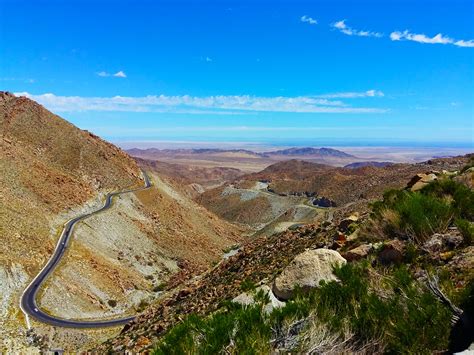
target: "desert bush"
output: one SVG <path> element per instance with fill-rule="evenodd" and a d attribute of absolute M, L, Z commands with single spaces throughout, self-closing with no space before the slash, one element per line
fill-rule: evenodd
<path fill-rule="evenodd" d="M 261 295 L 255 298 L 256 304 L 245 307 L 228 302 L 217 312 L 205 317 L 191 316 L 170 330 L 162 339 L 155 349 L 155 354 L 178 354 L 243 353 L 247 354 L 271 352 L 273 347 L 282 347 L 286 351 L 305 352 L 316 349 L 324 350 L 337 349 L 341 351 L 356 351 L 368 348 L 382 350 L 388 353 L 428 353 L 446 348 L 449 334 L 451 313 L 448 308 L 438 301 L 433 295 L 414 280 L 406 268 L 402 267 L 391 270 L 383 276 L 384 288 L 375 290 L 371 282 L 371 275 L 374 271 L 368 263 L 351 263 L 334 270 L 339 280 L 322 284 L 320 288 L 308 293 L 296 292 L 297 296 L 282 308 L 276 309 L 268 316 L 263 310 L 263 305 L 269 300 Z"/>
<path fill-rule="evenodd" d="M 444 200 L 431 195 L 415 192 L 392 190 L 384 194 L 384 200 L 377 202 L 372 205 L 375 218 L 383 225 L 383 230 L 388 236 L 395 237 L 408 237 L 417 242 L 422 242 L 429 236 L 434 233 L 444 231 L 449 225 L 455 212 L 452 206 Z"/>
<path fill-rule="evenodd" d="M 267 315 L 262 309 L 262 303 L 258 303 L 247 307 L 229 303 L 218 312 L 206 317 L 192 315 L 169 331 L 155 348 L 154 354 L 215 354 L 227 352 L 249 354 L 269 353 L 270 347 L 270 341 L 271 330 L 266 319 Z"/>
<path fill-rule="evenodd" d="M 403 190 L 391 190 L 384 193 L 383 200 L 372 203 L 373 231 L 380 232 L 389 237 L 408 237 L 416 242 L 422 242 L 429 236 L 436 232 L 444 232 L 453 220 L 458 219 L 474 220 L 474 193 L 466 186 L 448 178 L 432 182 L 420 191 L 414 192 Z M 469 239 L 469 233 L 464 222 L 465 230 Z"/>
<path fill-rule="evenodd" d="M 330 326 L 331 332 L 338 332 L 343 336 L 349 329 L 355 336 L 360 346 L 376 341 L 389 353 L 428 353 L 435 349 L 442 349 L 446 347 L 450 324 L 450 311 L 443 305 L 429 292 L 416 283 L 407 270 L 403 267 L 394 270 L 387 279 L 386 288 L 383 292 L 372 290 L 370 285 L 367 264 L 348 264 L 335 271 L 340 281 L 327 283 L 317 290 L 314 305 L 316 317 Z"/>
<path fill-rule="evenodd" d="M 255 289 L 256 288 L 256 284 L 251 279 L 247 278 L 243 280 L 240 285 L 241 290 L 245 292 L 246 291 L 250 291 Z"/>
<path fill-rule="evenodd" d="M 472 244 L 474 240 L 474 227 L 470 221 L 463 219 L 458 219 L 454 222 L 458 228 L 458 229 L 463 237 L 463 244 L 466 245 L 472 245 Z"/>
<path fill-rule="evenodd" d="M 456 217 L 463 218 L 470 220 L 474 220 L 474 192 L 466 186 L 451 179 L 440 179 L 428 185 L 421 191 L 423 194 L 432 196 L 437 198 L 451 201 L 451 204 L 455 211 Z"/>

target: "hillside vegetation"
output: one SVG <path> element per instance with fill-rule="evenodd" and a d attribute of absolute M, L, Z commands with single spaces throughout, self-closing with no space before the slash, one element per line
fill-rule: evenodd
<path fill-rule="evenodd" d="M 256 239 L 243 245 L 237 254 L 219 265 L 200 279 L 187 285 L 160 303 L 151 307 L 119 336 L 99 349 L 117 351 L 151 349 L 155 354 L 202 353 L 271 353 L 275 351 L 289 352 L 342 353 L 352 352 L 373 353 L 427 353 L 464 350 L 473 342 L 472 332 L 465 328 L 466 319 L 474 317 L 474 247 L 472 241 L 474 194 L 472 187 L 474 172 L 468 167 L 456 172 L 440 172 L 420 189 L 415 189 L 411 183 L 406 189 L 387 191 L 381 200 L 371 205 L 369 214 L 348 218 L 335 224 L 326 222 Z M 313 271 L 301 269 L 297 274 L 292 297 L 275 301 L 276 279 L 282 278 L 305 250 L 329 250 L 337 250 L 349 263 L 333 268 L 334 277 L 316 284 L 306 283 Z"/>

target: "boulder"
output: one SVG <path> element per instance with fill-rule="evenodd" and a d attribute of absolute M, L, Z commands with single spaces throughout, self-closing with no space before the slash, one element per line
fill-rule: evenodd
<path fill-rule="evenodd" d="M 423 248 L 430 252 L 440 252 L 455 249 L 463 243 L 463 238 L 459 231 L 457 230 L 452 230 L 445 233 L 435 233 L 423 244 Z"/>
<path fill-rule="evenodd" d="M 344 258 L 349 261 L 355 261 L 367 257 L 367 256 L 373 248 L 374 247 L 370 244 L 364 244 L 348 251 L 344 254 Z"/>
<path fill-rule="evenodd" d="M 337 251 L 326 249 L 317 249 L 315 250 L 308 250 L 296 256 L 294 260 L 289 264 L 275 280 L 273 286 L 273 292 L 279 299 L 284 300 L 291 299 L 294 295 L 294 290 L 298 287 L 305 291 L 318 287 L 321 281 L 332 281 L 337 279 L 333 272 L 333 267 L 344 265 L 346 261 Z"/>
<path fill-rule="evenodd" d="M 263 291 L 264 294 L 268 296 L 269 302 L 264 306 L 264 310 L 268 315 L 274 310 L 272 309 L 283 307 L 286 303 L 277 299 L 274 294 L 270 287 L 266 285 L 264 285 L 257 288 L 252 292 L 245 292 L 239 295 L 232 300 L 232 302 L 240 304 L 243 306 L 249 306 L 255 304 L 255 296 L 259 291 Z"/>
<path fill-rule="evenodd" d="M 437 180 L 437 176 L 434 173 L 426 174 L 421 173 L 416 175 L 411 179 L 407 185 L 407 188 L 414 192 L 420 190 L 431 182 Z"/>
<path fill-rule="evenodd" d="M 403 259 L 405 251 L 405 243 L 399 240 L 395 239 L 388 242 L 384 243 L 378 255 L 378 259 L 380 263 L 384 265 L 395 264 L 400 264 Z"/>
<path fill-rule="evenodd" d="M 353 223 L 357 222 L 359 218 L 358 215 L 354 214 L 344 219 L 339 223 L 338 228 L 339 230 L 343 232 L 347 232 L 349 230 L 349 226 Z"/>

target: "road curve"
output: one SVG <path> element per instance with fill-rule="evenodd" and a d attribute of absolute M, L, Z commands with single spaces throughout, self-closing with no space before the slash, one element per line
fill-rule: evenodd
<path fill-rule="evenodd" d="M 129 317 L 98 321 L 89 321 L 65 319 L 53 316 L 46 313 L 40 309 L 36 302 L 36 296 L 42 284 L 55 268 L 63 256 L 71 239 L 73 230 L 76 223 L 93 215 L 101 212 L 111 207 L 113 197 L 126 193 L 134 192 L 147 189 L 151 187 L 150 181 L 146 173 L 142 170 L 145 186 L 140 188 L 121 191 L 107 194 L 104 206 L 93 212 L 78 216 L 70 220 L 65 224 L 53 254 L 48 262 L 23 292 L 20 301 L 20 306 L 23 312 L 41 322 L 55 326 L 81 328 L 98 328 L 122 325 L 134 319 L 136 317 Z M 29 322 L 27 318 L 28 326 Z"/>

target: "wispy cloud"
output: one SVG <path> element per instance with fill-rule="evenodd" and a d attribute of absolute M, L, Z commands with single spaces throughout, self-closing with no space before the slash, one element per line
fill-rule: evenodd
<path fill-rule="evenodd" d="M 451 44 L 460 47 L 474 47 L 474 40 L 456 40 L 440 33 L 432 37 L 427 36 L 424 34 L 420 34 L 412 33 L 407 30 L 403 31 L 404 32 L 395 31 L 390 34 L 390 40 L 395 41 L 407 40 L 420 43 L 431 44 Z"/>
<path fill-rule="evenodd" d="M 372 37 L 376 37 L 378 38 L 383 37 L 383 34 L 378 32 L 374 32 L 365 30 L 360 30 L 354 29 L 349 26 L 346 24 L 346 20 L 341 20 L 337 22 L 336 22 L 331 25 L 334 28 L 347 35 L 351 36 Z"/>
<path fill-rule="evenodd" d="M 384 93 L 382 91 L 376 90 L 367 90 L 369 91 L 361 92 L 344 92 L 329 94 L 319 95 L 316 97 L 325 98 L 355 98 L 376 97 L 384 97 Z"/>
<path fill-rule="evenodd" d="M 281 112 L 304 113 L 383 113 L 389 111 L 383 108 L 363 107 L 351 106 L 339 100 L 328 100 L 328 98 L 360 98 L 380 95 L 378 91 L 372 90 L 364 93 L 347 93 L 331 94 L 325 97 L 304 96 L 290 97 L 261 97 L 245 95 L 237 96 L 214 96 L 200 97 L 185 95 L 180 96 L 152 95 L 141 97 L 125 97 L 121 96 L 103 97 L 58 96 L 50 93 L 39 95 L 35 95 L 25 92 L 16 95 L 28 97 L 42 104 L 52 111 L 59 112 L 84 111 L 111 111 L 134 112 L 157 112 L 203 114 L 238 114 L 246 112 Z"/>
<path fill-rule="evenodd" d="M 100 77 L 111 77 L 126 78 L 127 76 L 124 71 L 121 70 L 113 74 L 103 71 L 97 72 L 96 74 Z"/>
<path fill-rule="evenodd" d="M 5 78 L 0 78 L 0 81 L 15 81 L 27 83 L 31 84 L 36 83 L 36 79 L 30 78 L 19 78 L 7 77 L 3 77 Z"/>
<path fill-rule="evenodd" d="M 315 18 L 314 20 L 313 18 L 306 15 L 305 15 L 300 18 L 301 23 L 302 22 L 307 23 L 311 25 L 315 25 L 319 23 L 318 22 Z"/>
<path fill-rule="evenodd" d="M 114 74 L 113 75 L 114 77 L 125 78 L 128 76 L 122 71 L 119 71 Z"/>

